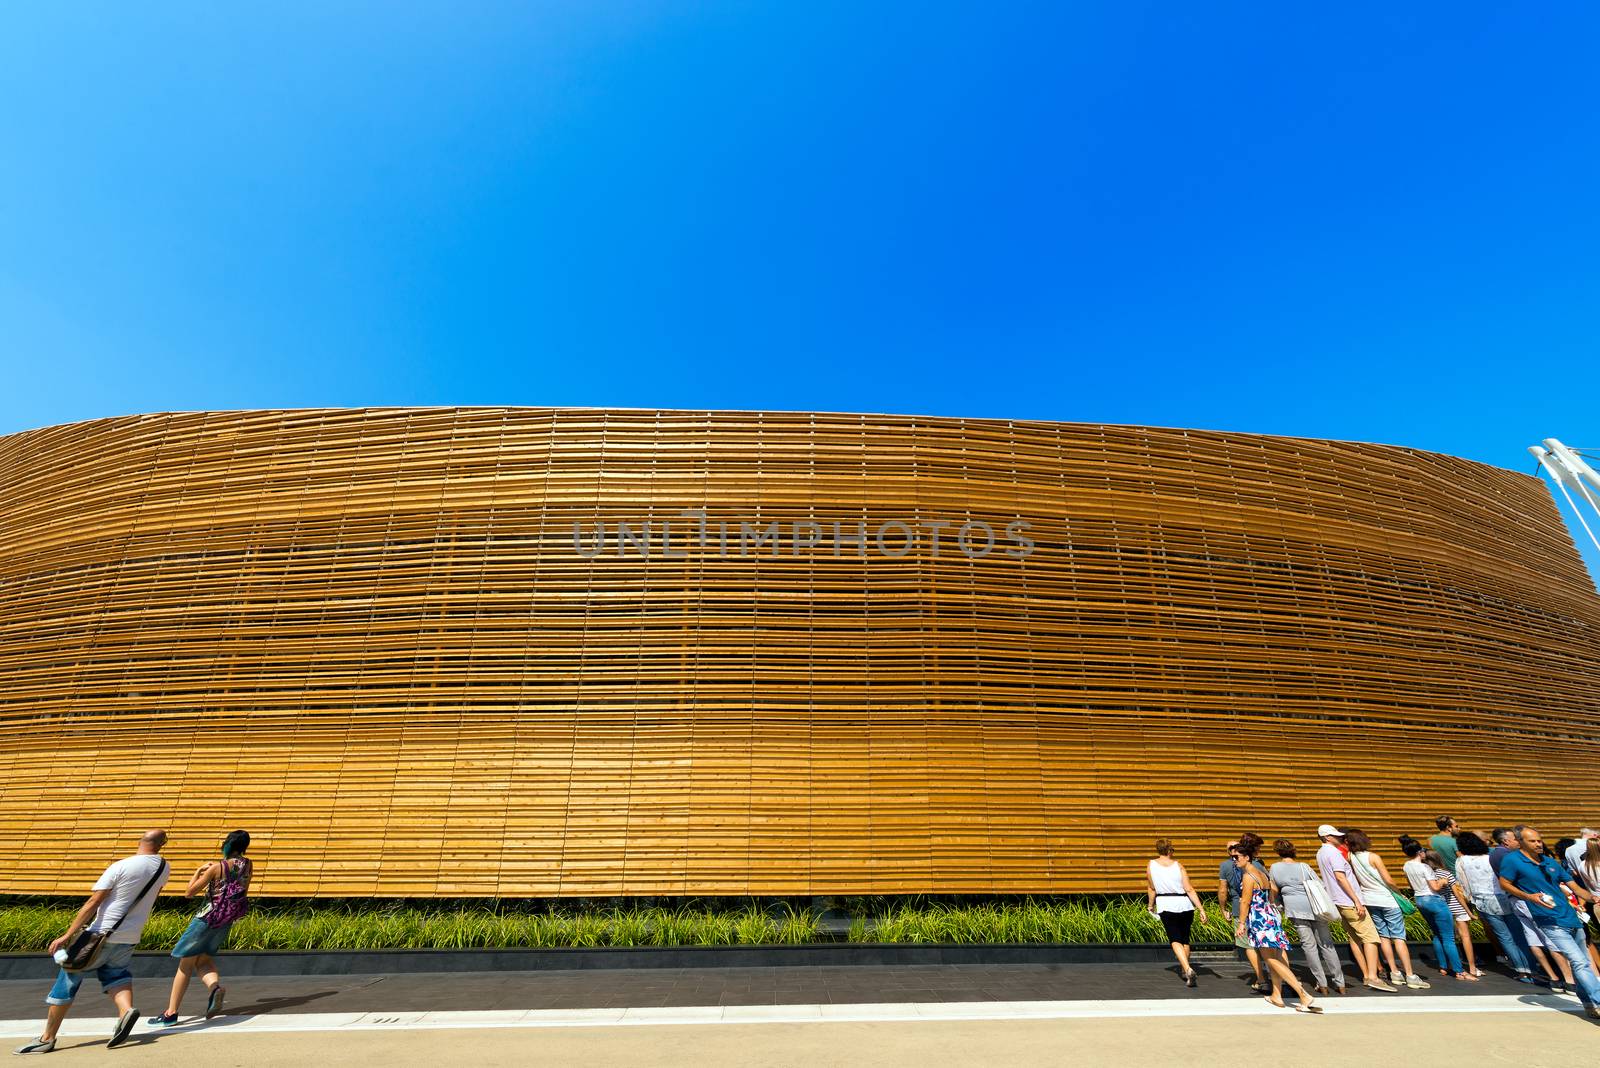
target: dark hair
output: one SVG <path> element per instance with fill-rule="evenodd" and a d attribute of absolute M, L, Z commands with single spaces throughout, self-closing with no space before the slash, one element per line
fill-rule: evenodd
<path fill-rule="evenodd" d="M 1563 865 L 1565 855 L 1567 851 L 1577 840 L 1571 837 L 1566 837 L 1558 840 L 1554 845 L 1553 851 L 1559 858 L 1563 858 Z"/>
<path fill-rule="evenodd" d="M 1274 849 L 1280 857 L 1287 858 L 1295 858 L 1297 854 L 1296 848 L 1290 840 L 1284 838 L 1280 838 L 1274 841 Z"/>
<path fill-rule="evenodd" d="M 1505 827 L 1495 827 L 1490 831 L 1491 839 L 1491 846 L 1497 846 L 1501 845 L 1501 840 L 1509 829 Z"/>
<path fill-rule="evenodd" d="M 1437 828 L 1441 831 L 1447 831 L 1450 823 L 1454 822 L 1453 818 L 1448 816 L 1441 816 L 1436 819 Z"/>
<path fill-rule="evenodd" d="M 1240 835 L 1238 849 L 1247 859 L 1254 860 L 1264 842 L 1262 838 L 1252 832 L 1246 832 Z"/>
<path fill-rule="evenodd" d="M 1400 835 L 1397 840 L 1403 853 L 1409 858 L 1414 858 L 1423 853 L 1423 848 L 1420 842 L 1410 835 Z"/>
<path fill-rule="evenodd" d="M 1158 838 L 1155 843 L 1155 847 L 1156 853 L 1160 856 L 1170 856 L 1173 851 L 1171 840 L 1167 838 Z"/>
<path fill-rule="evenodd" d="M 1466 856 L 1482 856 L 1489 854 L 1489 846 L 1476 834 L 1468 831 L 1464 831 L 1456 836 L 1457 850 L 1459 855 Z"/>
<path fill-rule="evenodd" d="M 222 844 L 222 853 L 225 858 L 230 858 L 244 854 L 250 843 L 250 834 L 243 829 L 230 832 L 225 838 Z"/>
<path fill-rule="evenodd" d="M 1371 839 L 1363 830 L 1356 828 L 1347 828 L 1344 835 L 1346 844 L 1353 852 L 1365 852 L 1371 849 Z"/>

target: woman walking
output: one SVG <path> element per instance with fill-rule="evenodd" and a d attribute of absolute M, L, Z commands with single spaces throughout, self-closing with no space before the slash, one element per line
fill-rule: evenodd
<path fill-rule="evenodd" d="M 1278 1007 L 1286 1007 L 1282 995 L 1282 985 L 1288 984 L 1300 998 L 1295 1011 L 1318 1013 L 1322 1011 L 1295 976 L 1287 961 L 1289 945 L 1272 900 L 1272 881 L 1258 869 L 1255 861 L 1264 840 L 1253 833 L 1247 832 L 1239 837 L 1238 849 L 1244 860 L 1241 900 L 1249 904 L 1241 908 L 1241 915 L 1236 927 L 1237 935 L 1246 939 L 1252 947 L 1258 950 L 1268 973 L 1271 988 L 1268 1001 Z"/>
<path fill-rule="evenodd" d="M 207 1020 L 215 1016 L 222 1010 L 225 994 L 215 962 L 233 923 L 248 909 L 247 891 L 253 872 L 252 862 L 244 856 L 251 837 L 245 830 L 235 830 L 227 835 L 221 845 L 222 859 L 201 865 L 189 882 L 185 897 L 193 897 L 203 887 L 207 887 L 207 902 L 181 935 L 170 956 L 179 959 L 166 1012 L 146 1021 L 152 1026 L 171 1026 L 177 1022 L 179 1008 L 192 976 L 198 971 L 209 992 L 205 1013 Z"/>
<path fill-rule="evenodd" d="M 1174 858 L 1170 839 L 1160 838 L 1155 845 L 1157 856 L 1147 863 L 1147 883 L 1149 910 L 1156 914 L 1164 927 L 1167 939 L 1180 967 L 1183 980 L 1191 988 L 1197 986 L 1197 979 L 1189 958 L 1192 924 L 1197 912 L 1201 923 L 1207 922 L 1205 909 L 1183 865 Z"/>
<path fill-rule="evenodd" d="M 1424 849 L 1419 841 L 1408 835 L 1402 835 L 1398 842 L 1408 859 L 1402 868 L 1416 896 L 1415 901 L 1433 933 L 1432 941 L 1439 971 L 1463 981 L 1478 981 L 1463 966 L 1456 943 L 1454 919 L 1449 906 L 1442 895 L 1449 891 L 1455 880 L 1443 868 L 1443 862 L 1436 854 Z"/>
<path fill-rule="evenodd" d="M 1400 890 L 1389 874 L 1381 858 L 1371 850 L 1371 840 L 1361 829 L 1346 828 L 1345 839 L 1350 851 L 1350 860 L 1363 901 L 1379 933 L 1381 950 L 1389 968 L 1389 982 L 1396 987 L 1403 985 L 1411 989 L 1426 989 L 1431 986 L 1415 972 L 1409 955 L 1403 912 L 1396 895 Z"/>
<path fill-rule="evenodd" d="M 1345 975 L 1340 964 L 1329 921 L 1318 915 L 1311 902 L 1306 886 L 1308 881 L 1316 881 L 1320 887 L 1320 877 L 1306 864 L 1297 860 L 1297 849 L 1291 841 L 1280 838 L 1273 843 L 1280 860 L 1270 865 L 1269 876 L 1283 904 L 1286 917 L 1294 924 L 1315 981 L 1315 993 L 1328 994 L 1330 989 L 1339 994 L 1345 994 Z"/>

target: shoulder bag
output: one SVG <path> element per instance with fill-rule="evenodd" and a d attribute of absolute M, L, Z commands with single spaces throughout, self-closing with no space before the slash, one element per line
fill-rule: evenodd
<path fill-rule="evenodd" d="M 86 927 L 66 948 L 66 958 L 61 967 L 69 972 L 79 972 L 92 970 L 98 967 L 110 938 L 150 892 L 167 869 L 166 861 L 162 858 L 156 871 L 114 924 L 107 931 L 91 933 Z"/>
<path fill-rule="evenodd" d="M 1341 917 L 1320 877 L 1307 865 L 1302 862 L 1301 866 L 1305 874 L 1303 884 L 1314 918 L 1330 923 L 1338 921 Z"/>

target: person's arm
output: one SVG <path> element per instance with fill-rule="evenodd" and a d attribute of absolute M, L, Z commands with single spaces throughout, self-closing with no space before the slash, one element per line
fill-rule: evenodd
<path fill-rule="evenodd" d="M 71 922 L 65 934 L 50 943 L 47 951 L 52 954 L 68 945 L 79 931 L 90 922 L 110 893 L 110 888 L 93 892 Z"/>
<path fill-rule="evenodd" d="M 214 871 L 221 862 L 213 861 L 202 865 L 191 878 L 185 892 L 185 897 L 193 897 L 201 887 L 210 883 L 215 877 Z"/>
<path fill-rule="evenodd" d="M 1147 909 L 1152 913 L 1156 913 L 1156 891 L 1154 885 L 1151 864 L 1147 862 Z"/>
<path fill-rule="evenodd" d="M 1523 891 L 1501 873 L 1499 881 L 1501 887 L 1507 895 L 1524 900 L 1535 906 L 1551 911 L 1555 908 L 1554 903 L 1546 905 L 1539 895 L 1530 894 Z"/>
<path fill-rule="evenodd" d="M 1249 908 L 1249 903 L 1253 894 L 1255 874 L 1252 866 L 1248 866 L 1243 869 L 1243 878 L 1241 883 L 1240 912 L 1236 920 L 1236 934 L 1241 937 L 1245 935 L 1247 927 L 1247 915 Z"/>
<path fill-rule="evenodd" d="M 1595 899 L 1593 895 L 1575 879 L 1569 879 L 1563 883 L 1568 888 L 1582 901 L 1593 903 Z"/>
<path fill-rule="evenodd" d="M 1202 924 L 1207 922 L 1207 914 L 1199 894 L 1191 882 L 1185 868 L 1180 864 L 1179 868 L 1184 891 L 1194 905 L 1199 919 Z"/>
<path fill-rule="evenodd" d="M 1350 898 L 1357 913 L 1358 917 L 1365 917 L 1367 911 L 1359 890 L 1352 886 L 1352 882 L 1342 870 L 1334 869 L 1334 875 L 1335 879 L 1343 889 L 1346 895 Z"/>
<path fill-rule="evenodd" d="M 1227 914 L 1228 890 L 1228 884 L 1226 879 L 1220 876 L 1219 877 L 1217 896 L 1218 911 L 1225 915 Z"/>

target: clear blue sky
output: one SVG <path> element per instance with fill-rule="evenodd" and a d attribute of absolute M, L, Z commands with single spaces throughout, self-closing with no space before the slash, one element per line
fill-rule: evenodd
<path fill-rule="evenodd" d="M 1384 441 L 1440 450 L 1530 471 L 1524 447 L 1547 435 L 1600 448 L 1591 387 L 1600 332 L 1600 16 L 1592 6 L 1407 5 L 1329 10 L 1136 4 L 633 4 L 276 4 L 248 12 L 206 4 L 12 6 L 0 19 L 0 363 L 0 432 L 105 415 L 169 409 L 382 404 L 530 404 L 857 410 L 1161 424 Z"/>

